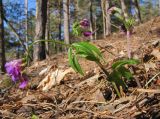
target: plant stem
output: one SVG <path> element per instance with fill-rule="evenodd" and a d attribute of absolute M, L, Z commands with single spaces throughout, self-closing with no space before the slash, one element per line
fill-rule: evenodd
<path fill-rule="evenodd" d="M 131 57 L 131 49 L 130 36 L 130 32 L 131 31 L 127 30 L 127 50 L 129 60 Z"/>
<path fill-rule="evenodd" d="M 110 74 L 109 73 L 100 62 L 96 62 L 98 65 L 102 70 L 107 77 L 108 79 Z M 119 98 L 121 97 L 121 95 L 115 82 L 112 81 L 112 84 Z"/>
<path fill-rule="evenodd" d="M 115 82 L 112 82 L 112 84 L 119 98 L 121 98 L 121 95 L 119 91 Z"/>
<path fill-rule="evenodd" d="M 100 62 L 96 62 L 97 64 L 102 70 L 107 77 L 109 77 L 109 73 Z"/>

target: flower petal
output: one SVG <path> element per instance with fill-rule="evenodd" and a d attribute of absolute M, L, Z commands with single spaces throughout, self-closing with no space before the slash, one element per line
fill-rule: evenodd
<path fill-rule="evenodd" d="M 19 88 L 23 89 L 24 88 L 27 86 L 28 82 L 28 80 L 24 80 L 24 81 L 20 83 Z"/>

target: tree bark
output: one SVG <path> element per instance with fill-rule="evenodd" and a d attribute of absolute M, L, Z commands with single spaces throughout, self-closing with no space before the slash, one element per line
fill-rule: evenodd
<path fill-rule="evenodd" d="M 90 30 L 93 34 L 93 9 L 92 11 L 93 7 L 92 9 L 93 5 L 92 0 L 90 0 Z M 90 38 L 91 38 L 92 41 L 93 39 L 93 35 L 92 34 Z"/>
<path fill-rule="evenodd" d="M 4 16 L 3 13 L 4 15 L 3 6 L 3 2 L 4 1 L 0 0 L 0 63 L 1 71 L 4 72 L 5 72 L 5 65 L 6 61 L 5 54 L 5 48 L 4 33 L 4 25 L 3 20 Z"/>
<path fill-rule="evenodd" d="M 104 0 L 101 0 L 101 7 L 102 11 L 103 23 L 103 38 L 106 38 L 106 30 L 105 17 L 105 9 L 104 11 L 105 5 L 104 7 L 105 3 L 104 5 Z"/>
<path fill-rule="evenodd" d="M 69 0 L 63 0 L 63 8 L 64 22 L 64 41 L 66 44 L 70 44 L 69 35 Z"/>
<path fill-rule="evenodd" d="M 106 23 L 105 21 L 106 25 L 106 33 L 105 31 L 106 34 L 105 35 L 107 36 L 111 34 L 111 25 L 110 21 L 111 23 L 110 19 L 111 21 L 110 14 L 106 13 L 106 18 L 105 16 Z M 105 3 L 105 10 L 106 12 L 109 8 L 109 0 L 106 0 Z"/>
<path fill-rule="evenodd" d="M 62 36 L 62 31 L 61 26 L 62 28 L 62 19 L 61 21 L 62 17 L 62 13 L 63 13 L 62 11 L 62 7 L 63 5 L 61 0 L 58 1 L 59 3 L 58 2 L 59 6 L 59 23 L 58 28 L 59 32 L 58 39 L 59 40 L 61 41 L 62 39 L 61 34 Z M 62 50 L 62 46 L 60 44 L 56 44 L 56 48 L 57 52 L 63 51 Z"/>
<path fill-rule="evenodd" d="M 132 0 L 133 3 L 135 7 L 134 6 L 136 14 L 138 22 L 142 23 L 140 22 L 142 22 L 141 16 L 140 7 L 138 1 L 139 0 Z"/>
<path fill-rule="evenodd" d="M 46 29 L 45 36 L 45 40 L 50 40 L 50 3 L 48 0 L 47 7 L 47 16 Z M 51 44 L 47 41 L 45 42 L 46 48 L 46 57 L 49 58 L 50 50 L 49 52 L 50 49 L 49 44 Z"/>
<path fill-rule="evenodd" d="M 26 49 L 28 52 L 28 0 L 25 0 L 25 17 L 26 15 L 25 23 L 26 35 L 26 39 L 25 37 L 26 41 Z"/>
<path fill-rule="evenodd" d="M 36 24 L 35 33 L 35 37 L 34 39 L 35 41 L 40 40 L 44 40 L 45 38 L 46 25 L 47 19 L 47 4 L 48 0 L 37 0 L 36 3 Z M 34 61 L 37 61 L 42 60 L 46 58 L 45 47 L 45 42 L 39 42 L 35 44 L 34 43 L 34 48 L 33 57 Z"/>
<path fill-rule="evenodd" d="M 120 0 L 122 11 L 125 19 L 128 19 L 128 15 L 127 8 L 125 4 L 124 0 Z"/>

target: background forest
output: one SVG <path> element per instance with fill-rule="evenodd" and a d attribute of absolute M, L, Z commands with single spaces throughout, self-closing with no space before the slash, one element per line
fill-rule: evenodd
<path fill-rule="evenodd" d="M 160 11 L 159 4 L 159 0 L 140 0 L 142 1 L 136 0 L 114 0 L 110 1 L 100 0 L 68 0 L 64 1 L 60 0 L 37 1 L 33 0 L 19 0 L 15 1 L 11 0 L 1 0 L 1 48 L 1 66 L 3 70 L 4 61 L 12 59 L 22 57 L 29 44 L 38 39 L 49 39 L 63 41 L 66 43 L 70 43 L 80 41 L 80 39 L 87 40 L 87 39 L 94 40 L 100 39 L 104 38 L 112 33 L 116 32 L 118 29 L 110 24 L 121 25 L 116 18 L 112 15 L 107 15 L 107 18 L 105 17 L 107 9 L 113 6 L 116 6 L 120 8 L 124 7 L 126 13 L 132 16 L 137 20 L 136 24 L 144 22 L 153 17 L 159 15 Z M 83 19 L 87 19 L 91 22 L 90 30 L 96 32 L 89 38 L 76 38 L 72 32 L 72 27 L 73 23 Z M 46 43 L 46 46 L 42 45 L 38 47 L 47 47 L 42 49 L 47 51 L 40 51 L 45 53 L 42 59 L 45 59 L 45 55 L 54 54 L 62 51 L 61 46 L 53 43 Z M 37 31 L 37 29 L 41 29 L 43 31 Z M 38 55 L 36 52 L 34 56 Z M 41 58 L 37 58 L 40 60 Z M 125 4 L 122 3 L 125 2 Z"/>

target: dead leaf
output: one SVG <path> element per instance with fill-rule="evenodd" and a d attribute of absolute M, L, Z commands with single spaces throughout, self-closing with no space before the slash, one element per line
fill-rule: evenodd
<path fill-rule="evenodd" d="M 160 60 L 160 53 L 159 49 L 152 49 L 154 50 L 150 53 L 153 55 L 158 59 L 156 60 Z"/>
<path fill-rule="evenodd" d="M 56 69 L 58 67 L 55 65 L 51 65 L 53 66 L 49 66 L 41 71 L 39 74 L 41 76 L 46 74 L 52 70 L 52 71 Z"/>
<path fill-rule="evenodd" d="M 92 95 L 93 99 L 92 101 L 103 102 L 105 102 L 106 101 L 101 91 L 99 89 Z"/>
<path fill-rule="evenodd" d="M 72 68 L 69 68 L 65 70 L 59 69 L 58 69 L 54 71 L 49 72 L 47 76 L 42 80 L 38 86 L 39 89 L 41 86 L 43 91 L 47 91 L 57 84 L 61 83 L 60 82 L 64 77 L 67 73 L 74 72 Z"/>
<path fill-rule="evenodd" d="M 147 73 L 149 70 L 150 69 L 151 69 L 155 70 L 156 68 L 156 64 L 152 62 L 147 62 L 149 63 L 145 63 L 144 65 Z"/>
<path fill-rule="evenodd" d="M 83 84 L 87 84 L 89 86 L 93 86 L 98 79 L 99 78 L 99 74 L 95 75 L 83 81 L 76 85 L 76 87 L 79 87 L 83 85 Z"/>

